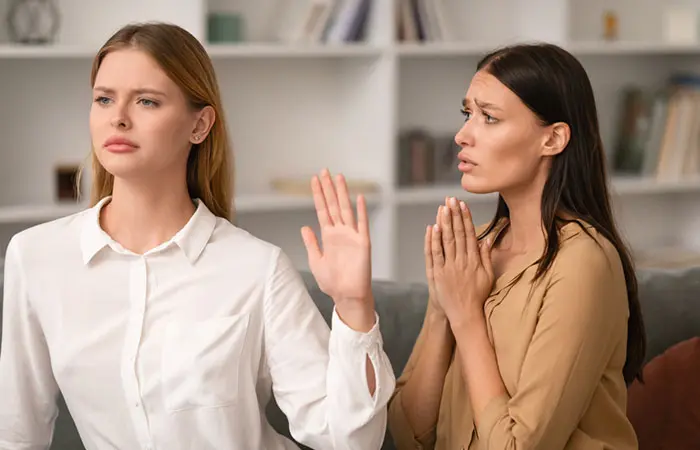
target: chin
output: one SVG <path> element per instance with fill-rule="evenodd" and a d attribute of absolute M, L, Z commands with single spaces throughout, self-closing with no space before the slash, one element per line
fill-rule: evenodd
<path fill-rule="evenodd" d="M 464 190 L 470 193 L 477 194 L 486 194 L 498 191 L 492 187 L 490 183 L 482 177 L 477 177 L 472 174 L 468 173 L 463 173 L 461 179 L 461 185 Z"/>
<path fill-rule="evenodd" d="M 135 178 L 142 176 L 144 172 L 148 172 L 141 161 L 132 154 L 128 155 L 114 155 L 104 151 L 97 154 L 99 161 L 106 171 L 115 177 L 124 179 Z"/>

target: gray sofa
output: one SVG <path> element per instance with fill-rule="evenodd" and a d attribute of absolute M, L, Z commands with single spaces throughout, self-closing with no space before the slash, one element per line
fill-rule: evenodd
<path fill-rule="evenodd" d="M 672 345 L 694 336 L 700 336 L 700 267 L 682 270 L 648 270 L 639 272 L 640 295 L 647 328 L 648 342 L 647 361 Z M 421 326 L 427 298 L 427 288 L 421 284 L 404 284 L 376 281 L 373 286 L 377 303 L 386 350 L 398 377 L 406 362 Z M 70 417 L 63 404 L 56 428 L 52 450 L 79 450 L 83 449 Z M 314 299 L 325 318 L 329 320 L 333 302 L 318 289 L 312 277 L 304 272 L 304 278 Z M 286 420 L 272 403 L 268 409 L 268 417 L 275 428 L 286 434 Z M 395 449 L 388 434 L 383 450 Z"/>

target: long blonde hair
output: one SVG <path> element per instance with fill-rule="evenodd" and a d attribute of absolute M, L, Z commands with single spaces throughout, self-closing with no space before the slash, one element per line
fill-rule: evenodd
<path fill-rule="evenodd" d="M 190 197 L 200 199 L 217 216 L 234 221 L 233 202 L 233 158 L 217 80 L 211 60 L 200 42 L 187 31 L 177 25 L 155 22 L 128 24 L 112 35 L 95 56 L 91 73 L 91 83 L 93 87 L 100 66 L 106 55 L 113 51 L 126 48 L 136 48 L 149 54 L 172 80 L 178 85 L 193 108 L 198 109 L 210 106 L 215 110 L 216 119 L 204 142 L 193 145 L 187 161 L 187 184 Z M 90 205 L 94 206 L 102 198 L 112 194 L 114 178 L 100 163 L 93 149 L 91 153 L 92 164 L 92 184 L 90 192 Z"/>

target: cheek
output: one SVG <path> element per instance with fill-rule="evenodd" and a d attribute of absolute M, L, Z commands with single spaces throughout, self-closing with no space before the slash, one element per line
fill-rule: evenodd
<path fill-rule="evenodd" d="M 169 147 L 169 148 L 187 146 L 188 139 L 190 134 L 189 125 L 188 121 L 183 118 L 181 114 L 169 111 L 157 111 L 144 116 L 140 122 L 141 130 L 147 135 L 141 137 L 151 141 L 152 143 Z"/>
<path fill-rule="evenodd" d="M 485 164 L 493 176 L 506 182 L 518 182 L 528 180 L 533 176 L 536 168 L 537 158 L 533 158 L 533 139 L 529 135 L 525 135 L 521 132 L 504 127 L 490 134 L 484 145 L 486 159 Z"/>
<path fill-rule="evenodd" d="M 99 145 L 102 141 L 106 139 L 110 129 L 109 119 L 105 111 L 94 106 L 90 108 L 89 117 L 89 129 L 93 144 L 95 146 Z"/>

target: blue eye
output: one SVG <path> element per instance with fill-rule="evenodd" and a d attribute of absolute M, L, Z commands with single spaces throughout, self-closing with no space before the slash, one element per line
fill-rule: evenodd
<path fill-rule="evenodd" d="M 158 105 L 158 103 L 152 100 L 148 99 L 140 99 L 139 102 L 143 105 L 147 107 L 157 107 Z"/>
<path fill-rule="evenodd" d="M 104 96 L 99 96 L 95 98 L 94 102 L 99 104 L 106 105 L 107 103 L 108 102 L 112 100 Z"/>
<path fill-rule="evenodd" d="M 465 117 L 465 121 L 469 120 L 470 116 L 471 118 L 471 113 L 465 109 L 461 109 L 460 111 L 463 116 Z"/>

